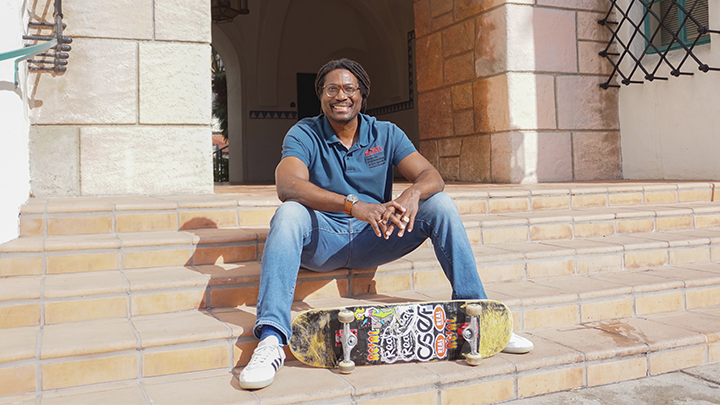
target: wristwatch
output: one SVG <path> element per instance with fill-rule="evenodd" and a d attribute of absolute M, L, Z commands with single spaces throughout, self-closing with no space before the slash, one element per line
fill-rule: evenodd
<path fill-rule="evenodd" d="M 353 194 L 348 194 L 350 195 L 347 195 L 345 204 L 344 209 L 344 213 L 347 215 L 351 215 L 351 210 L 353 205 L 359 201 L 358 197 L 357 196 Z"/>

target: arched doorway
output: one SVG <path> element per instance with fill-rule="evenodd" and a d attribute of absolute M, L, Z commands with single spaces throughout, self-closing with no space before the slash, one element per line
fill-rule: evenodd
<path fill-rule="evenodd" d="M 242 93 L 242 66 L 240 57 L 232 40 L 232 26 L 213 24 L 212 31 L 212 41 L 213 47 L 218 53 L 222 59 L 226 74 L 227 86 L 227 99 L 228 141 L 231 150 L 236 151 L 230 154 L 229 175 L 230 182 L 242 183 L 244 178 L 243 139 L 243 127 L 244 123 L 242 109 L 243 100 Z"/>
<path fill-rule="evenodd" d="M 396 122 L 416 143 L 418 139 L 417 109 L 414 103 L 412 45 L 414 22 L 412 0 L 393 1 L 367 0 L 360 2 L 350 0 L 249 0 L 250 14 L 237 16 L 230 24 L 213 24 L 213 45 L 226 63 L 228 82 L 228 110 L 230 150 L 230 183 L 273 183 L 274 170 L 281 157 L 282 140 L 287 131 L 298 120 L 298 74 L 315 74 L 322 64 L 332 59 L 346 57 L 357 60 L 366 68 L 372 80 L 371 94 L 368 100 L 368 110 L 379 119 Z"/>

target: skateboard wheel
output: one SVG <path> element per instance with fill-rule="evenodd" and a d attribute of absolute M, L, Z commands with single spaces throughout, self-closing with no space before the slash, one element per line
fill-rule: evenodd
<path fill-rule="evenodd" d="M 355 363 L 352 361 L 344 362 L 346 361 L 340 361 L 338 365 L 338 368 L 341 374 L 342 373 L 347 374 L 353 372 L 355 368 Z"/>
<path fill-rule="evenodd" d="M 480 364 L 482 360 L 482 356 L 478 353 L 475 354 L 471 353 L 467 353 L 465 354 L 466 358 L 466 361 L 469 365 L 474 366 L 476 366 Z"/>
<path fill-rule="evenodd" d="M 353 313 L 347 310 L 345 310 L 338 313 L 338 318 L 339 322 L 344 323 L 349 323 L 354 322 L 355 318 Z"/>
<path fill-rule="evenodd" d="M 482 315 L 482 308 L 480 305 L 476 304 L 468 304 L 466 308 L 466 313 L 468 316 L 472 316 L 477 317 Z"/>

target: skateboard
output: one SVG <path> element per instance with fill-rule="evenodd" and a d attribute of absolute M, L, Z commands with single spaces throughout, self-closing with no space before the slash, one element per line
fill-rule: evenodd
<path fill-rule="evenodd" d="M 341 373 L 351 373 L 357 365 L 369 365 L 465 359 L 469 365 L 479 365 L 482 358 L 493 356 L 505 348 L 513 331 L 513 319 L 507 306 L 499 302 L 490 300 L 455 300 L 447 301 L 352 306 L 344 308 L 310 310 L 299 315 L 292 322 L 291 352 L 302 363 L 315 367 L 338 368 Z"/>

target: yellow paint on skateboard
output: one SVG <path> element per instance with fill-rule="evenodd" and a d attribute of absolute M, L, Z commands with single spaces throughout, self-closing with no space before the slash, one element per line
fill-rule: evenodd
<path fill-rule="evenodd" d="M 504 310 L 483 310 L 483 315 L 479 318 L 480 338 L 478 353 L 484 358 L 490 357 L 502 351 L 507 345 L 513 330 L 513 318 L 508 308 L 503 303 L 494 302 L 504 307 Z"/>
<path fill-rule="evenodd" d="M 305 364 L 320 367 L 333 368 L 338 361 L 334 351 L 334 334 L 332 340 L 329 340 L 330 330 L 330 319 L 332 311 L 318 310 L 303 313 L 297 316 L 292 322 L 293 337 L 297 335 L 303 337 L 302 342 L 297 339 L 292 340 L 290 345 L 293 355 L 300 361 Z"/>

